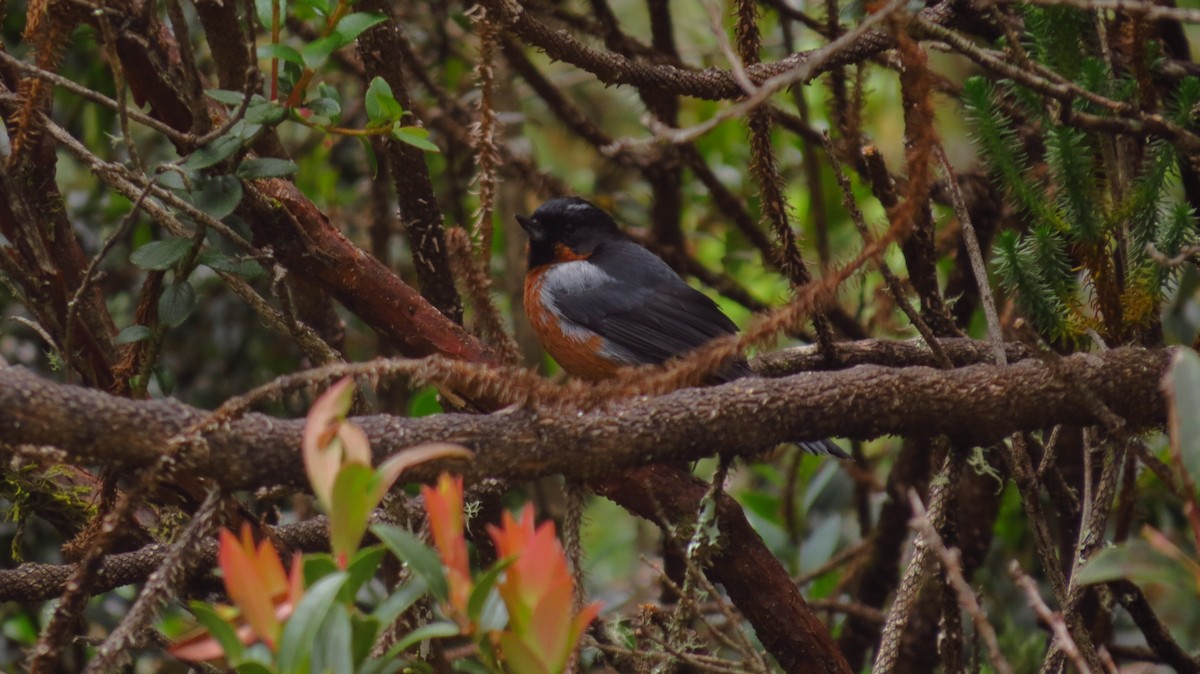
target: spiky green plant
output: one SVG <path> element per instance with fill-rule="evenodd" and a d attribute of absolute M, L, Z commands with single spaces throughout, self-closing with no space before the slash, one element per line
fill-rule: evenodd
<path fill-rule="evenodd" d="M 1029 220 L 1025 234 L 1007 230 L 996 237 L 993 265 L 1003 288 L 1012 295 L 1021 311 L 1044 337 L 1061 345 L 1076 341 L 1093 329 L 1110 342 L 1134 341 L 1155 332 L 1164 289 L 1171 282 L 1173 270 L 1160 264 L 1149 252 L 1151 246 L 1170 257 L 1194 240 L 1196 215 L 1184 204 L 1173 202 L 1178 155 L 1167 141 L 1150 142 L 1141 148 L 1143 160 L 1131 176 L 1112 176 L 1112 140 L 1094 132 L 1059 124 L 1029 91 L 1009 82 L 997 87 L 979 76 L 964 83 L 962 102 L 980 153 L 1015 209 Z M 1067 7 L 1033 8 L 1026 14 L 1030 55 L 1096 93 L 1120 99 L 1134 95 L 1134 82 L 1113 76 L 1102 59 L 1085 54 L 1090 47 L 1077 30 L 1081 13 Z M 1028 116 L 1028 131 L 1044 130 L 1045 174 L 1035 179 L 1019 133 L 1005 107 Z M 1189 127 L 1200 110 L 1200 80 L 1188 78 L 1182 82 L 1170 107 L 1171 118 Z M 1107 142 L 1109 155 L 1100 152 Z"/>

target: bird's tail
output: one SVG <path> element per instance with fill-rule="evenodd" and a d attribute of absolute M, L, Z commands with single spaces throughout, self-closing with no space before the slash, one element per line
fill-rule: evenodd
<path fill-rule="evenodd" d="M 800 441 L 795 443 L 806 452 L 817 456 L 828 455 L 843 459 L 851 459 L 851 456 L 835 444 L 830 439 L 822 439 L 813 441 Z"/>

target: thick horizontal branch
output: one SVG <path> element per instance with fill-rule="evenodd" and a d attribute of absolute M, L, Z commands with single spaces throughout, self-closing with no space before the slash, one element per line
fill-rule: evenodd
<path fill-rule="evenodd" d="M 446 414 L 414 419 L 380 415 L 357 418 L 370 437 L 377 457 L 430 441 L 457 442 L 478 453 L 465 472 L 473 478 L 525 479 L 556 473 L 581 480 L 603 477 L 620 468 L 673 460 L 691 460 L 721 452 L 751 453 L 781 442 L 832 437 L 867 439 L 890 434 L 914 437 L 947 434 L 961 446 L 992 443 L 1016 431 L 1041 429 L 1058 423 L 1088 425 L 1096 422 L 1081 399 L 1084 390 L 1137 429 L 1158 425 L 1165 420 L 1165 405 L 1159 382 L 1169 363 L 1171 350 L 1123 348 L 1097 354 L 1080 354 L 1060 359 L 1053 367 L 1035 358 L 1007 366 L 975 365 L 947 371 L 926 367 L 894 368 L 866 365 L 830 372 L 805 372 L 775 379 L 745 379 L 723 385 L 619 402 L 602 411 L 568 414 L 513 408 L 489 415 Z M 170 436 L 204 419 L 205 412 L 173 400 L 134 401 L 45 380 L 20 367 L 0 368 L 0 437 L 9 445 L 57 446 L 72 463 L 118 462 L 131 467 L 144 466 L 158 458 Z M 207 447 L 180 457 L 180 468 L 211 477 L 232 490 L 279 484 L 304 485 L 299 449 L 302 422 L 249 413 L 206 435 Z M 428 479 L 444 466 L 435 464 L 414 470 L 413 479 Z"/>

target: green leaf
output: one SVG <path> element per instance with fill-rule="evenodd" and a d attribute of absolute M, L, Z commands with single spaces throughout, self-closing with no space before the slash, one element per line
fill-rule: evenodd
<path fill-rule="evenodd" d="M 198 176 L 195 181 L 195 190 L 190 197 L 194 206 L 213 218 L 219 220 L 232 213 L 240 202 L 243 195 L 243 189 L 239 180 L 234 175 L 223 175 L 219 176 Z"/>
<path fill-rule="evenodd" d="M 332 509 L 329 515 L 329 524 L 331 543 L 331 549 L 335 559 L 340 559 L 344 554 L 347 558 L 357 549 L 367 528 L 369 515 L 376 505 L 371 493 L 374 479 L 374 471 L 368 466 L 357 463 L 346 463 L 340 469 L 335 479 L 332 492 Z"/>
<path fill-rule="evenodd" d="M 371 527 L 371 531 L 398 557 L 409 565 L 413 572 L 421 578 L 439 600 L 443 601 L 448 595 L 448 586 L 438 554 L 409 531 L 394 526 L 381 524 Z"/>
<path fill-rule="evenodd" d="M 306 45 L 301 52 L 304 67 L 315 70 L 321 66 L 335 50 L 349 43 L 348 39 L 344 40 L 342 36 L 335 33 L 318 39 Z"/>
<path fill-rule="evenodd" d="M 280 177 L 293 174 L 298 171 L 298 165 L 291 160 L 274 158 L 258 158 L 247 160 L 238 166 L 235 173 L 239 177 L 245 179 L 254 179 Z"/>
<path fill-rule="evenodd" d="M 152 368 L 152 373 L 157 381 L 160 389 L 164 395 L 169 396 L 173 393 L 176 382 L 176 379 L 173 370 L 167 366 L 159 363 Z"/>
<path fill-rule="evenodd" d="M 262 101 L 264 102 L 252 104 L 247 110 L 243 119 L 249 124 L 266 125 L 268 126 L 277 124 L 285 119 L 287 115 L 287 111 L 280 103 L 268 101 Z"/>
<path fill-rule="evenodd" d="M 1194 587 L 1196 581 L 1181 563 L 1157 550 L 1147 542 L 1139 540 L 1130 540 L 1117 546 L 1101 550 L 1080 569 L 1077 576 L 1078 582 L 1082 584 L 1092 584 L 1124 579 L 1137 583 L 1156 583 L 1174 588 Z"/>
<path fill-rule="evenodd" d="M 325 0 L 297 0 L 296 4 L 297 12 L 297 16 L 303 18 L 309 18 L 304 16 L 306 10 L 317 17 L 327 18 L 331 9 Z"/>
<path fill-rule="evenodd" d="M 259 278 L 265 275 L 265 271 L 256 261 L 248 259 L 241 259 L 210 249 L 201 252 L 198 257 L 199 263 L 218 271 L 234 274 L 250 279 Z"/>
<path fill-rule="evenodd" d="M 294 48 L 284 44 L 266 44 L 258 47 L 257 54 L 259 59 L 278 59 L 286 62 L 293 63 L 301 67 L 305 67 L 305 61 L 301 53 Z"/>
<path fill-rule="evenodd" d="M 498 591 L 489 592 L 478 612 L 476 623 L 479 630 L 483 633 L 502 630 L 509 624 L 509 614 L 505 604 Z"/>
<path fill-rule="evenodd" d="M 388 18 L 383 15 L 372 13 L 359 12 L 344 16 L 338 23 L 333 32 L 340 34 L 347 42 L 352 42 L 362 33 L 368 29 L 383 22 Z"/>
<path fill-rule="evenodd" d="M 244 98 L 244 93 L 239 91 L 233 91 L 213 88 L 215 89 L 208 89 L 204 92 L 207 96 L 219 102 L 230 105 L 240 105 Z"/>
<path fill-rule="evenodd" d="M 443 638 L 455 636 L 460 633 L 459 627 L 454 623 L 446 621 L 440 621 L 427 624 L 410 632 L 400 640 L 388 651 L 388 655 L 393 657 L 406 651 L 413 646 L 423 641 L 436 638 Z"/>
<path fill-rule="evenodd" d="M 516 560 L 517 556 L 513 555 L 498 561 L 477 579 L 468 600 L 467 613 L 473 622 L 478 622 L 493 587 L 502 573 Z"/>
<path fill-rule="evenodd" d="M 341 113 L 341 105 L 336 99 L 328 97 L 320 97 L 308 102 L 306 106 L 314 115 L 334 121 L 340 117 Z"/>
<path fill-rule="evenodd" d="M 253 661 L 239 663 L 235 668 L 235 671 L 239 674 L 274 674 L 271 668 L 261 663 Z"/>
<path fill-rule="evenodd" d="M 469 674 L 491 674 L 491 670 L 478 661 L 466 658 L 460 658 L 451 663 L 452 669 Z"/>
<path fill-rule="evenodd" d="M 388 625 L 428 592 L 428 586 L 420 576 L 415 576 L 407 584 L 395 591 L 370 614 L 382 624 Z"/>
<path fill-rule="evenodd" d="M 183 323 L 194 308 L 196 303 L 196 296 L 193 286 L 183 279 L 165 287 L 159 299 L 158 308 L 159 320 L 170 327 L 176 327 Z"/>
<path fill-rule="evenodd" d="M 1184 465 L 1194 480 L 1200 478 L 1200 355 L 1189 349 L 1179 349 L 1175 354 L 1170 372 L 1171 402 L 1173 417 L 1172 435 L 1182 455 Z"/>
<path fill-rule="evenodd" d="M 369 165 L 372 178 L 378 177 L 378 161 L 372 144 L 371 143 L 369 138 L 365 136 L 360 136 L 359 138 L 363 146 L 365 155 Z"/>
<path fill-rule="evenodd" d="M 185 169 L 191 171 L 195 171 L 213 166 L 233 155 L 241 147 L 242 139 L 231 133 L 214 140 L 208 144 L 192 152 L 181 166 Z"/>
<path fill-rule="evenodd" d="M 243 145 L 250 143 L 264 127 L 260 124 L 252 123 L 243 118 L 234 124 L 229 133 L 234 136 L 242 140 Z"/>
<path fill-rule="evenodd" d="M 354 672 L 353 653 L 353 640 L 352 627 L 349 614 L 345 606 L 335 603 L 321 626 L 313 643 L 311 671 L 339 673 L 343 672 L 350 673 Z"/>
<path fill-rule="evenodd" d="M 419 417 L 428 416 L 441 413 L 444 411 L 439 399 L 439 393 L 436 387 L 432 386 L 427 386 L 418 390 L 409 397 L 407 417 Z"/>
<path fill-rule="evenodd" d="M 382 546 L 371 546 L 359 550 L 350 562 L 346 570 L 349 575 L 349 579 L 340 599 L 347 602 L 353 601 L 359 589 L 373 577 L 386 552 Z"/>
<path fill-rule="evenodd" d="M 397 140 L 413 146 L 425 151 L 438 153 L 441 150 L 435 144 L 428 140 L 429 131 L 423 128 L 412 126 L 397 126 L 392 129 L 392 136 Z"/>
<path fill-rule="evenodd" d="M 180 237 L 170 237 L 162 240 L 150 242 L 140 247 L 130 255 L 130 262 L 143 269 L 150 270 L 167 270 L 188 253 L 193 244 L 191 239 Z"/>
<path fill-rule="evenodd" d="M 319 629 L 334 605 L 339 592 L 348 578 L 347 574 L 339 572 L 323 578 L 307 589 L 303 597 L 284 627 L 279 643 L 279 671 L 283 674 L 307 674 L 314 643 Z"/>
<path fill-rule="evenodd" d="M 359 670 L 358 674 L 392 674 L 411 667 L 415 670 L 415 664 L 405 659 L 398 659 L 386 656 L 384 657 L 367 661 Z"/>
<path fill-rule="evenodd" d="M 363 615 L 356 611 L 350 615 L 352 626 L 352 635 L 351 652 L 355 670 L 370 656 L 375 640 L 379 633 L 382 624 L 373 617 Z"/>
<path fill-rule="evenodd" d="M 244 647 L 239 639 L 233 626 L 222 618 L 204 602 L 192 601 L 188 605 L 198 621 L 220 645 L 228 660 L 234 661 L 241 658 Z"/>
<path fill-rule="evenodd" d="M 271 674 L 276 674 L 274 667 L 275 663 L 275 657 L 265 643 L 257 642 L 246 648 L 242 658 L 241 663 L 257 663 L 267 667 Z"/>
<path fill-rule="evenodd" d="M 325 553 L 311 553 L 304 556 L 303 567 L 303 573 L 306 586 L 310 586 L 322 578 L 340 571 L 333 559 L 332 555 Z"/>
<path fill-rule="evenodd" d="M 37 627 L 27 614 L 15 614 L 3 620 L 2 627 L 0 627 L 0 634 L 11 641 L 24 646 L 32 646 L 36 644 L 39 633 Z"/>
<path fill-rule="evenodd" d="M 376 126 L 399 119 L 403 114 L 403 108 L 395 98 L 390 86 L 382 77 L 376 76 L 371 82 L 365 95 L 365 106 L 370 122 Z"/>
<path fill-rule="evenodd" d="M 179 171 L 173 170 L 164 170 L 155 177 L 155 183 L 165 188 L 177 191 L 185 190 L 185 185 L 183 177 Z"/>
<path fill-rule="evenodd" d="M 255 0 L 255 10 L 261 25 L 266 29 L 269 35 L 272 25 L 272 10 L 273 0 Z M 278 0 L 279 10 L 279 15 L 282 21 L 288 16 L 288 4 L 286 0 Z"/>

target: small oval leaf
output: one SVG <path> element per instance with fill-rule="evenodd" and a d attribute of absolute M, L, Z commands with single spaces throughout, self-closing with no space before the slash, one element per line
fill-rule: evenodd
<path fill-rule="evenodd" d="M 115 344 L 120 345 L 135 343 L 151 337 L 151 331 L 149 327 L 144 325 L 132 325 L 122 330 L 117 336 L 114 341 Z"/>
<path fill-rule="evenodd" d="M 259 47 L 257 53 L 259 59 L 277 59 L 292 63 L 302 67 L 304 66 L 304 60 L 300 53 L 295 49 L 287 45 L 281 44 L 267 44 Z"/>
<path fill-rule="evenodd" d="M 343 17 L 338 23 L 334 32 L 343 36 L 343 38 L 349 42 L 354 40 L 364 31 L 386 20 L 385 15 L 362 12 L 358 12 Z"/>
<path fill-rule="evenodd" d="M 303 64 L 307 69 L 316 70 L 326 61 L 332 52 L 350 42 L 337 33 L 334 33 L 318 39 L 306 45 L 301 52 Z"/>
<path fill-rule="evenodd" d="M 219 176 L 200 176 L 195 182 L 195 190 L 191 196 L 193 205 L 215 219 L 220 220 L 234 211 L 243 196 L 243 189 L 241 183 L 235 176 L 229 175 Z"/>
<path fill-rule="evenodd" d="M 130 262 L 143 269 L 150 270 L 165 270 L 170 268 L 189 251 L 192 246 L 192 242 L 189 238 L 175 237 L 170 237 L 162 240 L 150 242 L 140 247 L 130 255 Z"/>
<path fill-rule="evenodd" d="M 274 125 L 284 120 L 287 115 L 287 110 L 280 104 L 273 102 L 262 102 L 251 105 L 247 110 L 244 118 L 246 122 L 250 124 L 267 125 Z"/>
<path fill-rule="evenodd" d="M 403 112 L 403 108 L 395 98 L 391 87 L 382 77 L 376 76 L 371 82 L 365 95 L 365 105 L 369 120 L 374 124 L 384 123 L 399 119 Z"/>
<path fill-rule="evenodd" d="M 418 148 L 425 151 L 437 153 L 441 151 L 435 144 L 428 140 L 428 131 L 420 127 L 408 126 L 397 126 L 393 128 L 392 135 L 395 139 Z"/>
<path fill-rule="evenodd" d="M 159 318 L 163 323 L 171 327 L 176 327 L 184 322 L 196 305 L 196 295 L 192 285 L 185 280 L 165 287 L 158 303 Z"/>
<path fill-rule="evenodd" d="M 229 105 L 240 105 L 244 98 L 243 92 L 237 91 L 218 89 L 214 88 L 205 90 L 205 94 L 210 98 L 222 103 Z"/>
<path fill-rule="evenodd" d="M 241 146 L 243 140 L 235 135 L 229 134 L 218 138 L 191 153 L 182 165 L 184 169 L 192 171 L 210 167 L 232 156 Z"/>
<path fill-rule="evenodd" d="M 265 157 L 247 160 L 237 167 L 236 173 L 238 177 L 245 179 L 253 179 L 281 177 L 293 174 L 298 171 L 298 165 L 291 160 Z"/>

